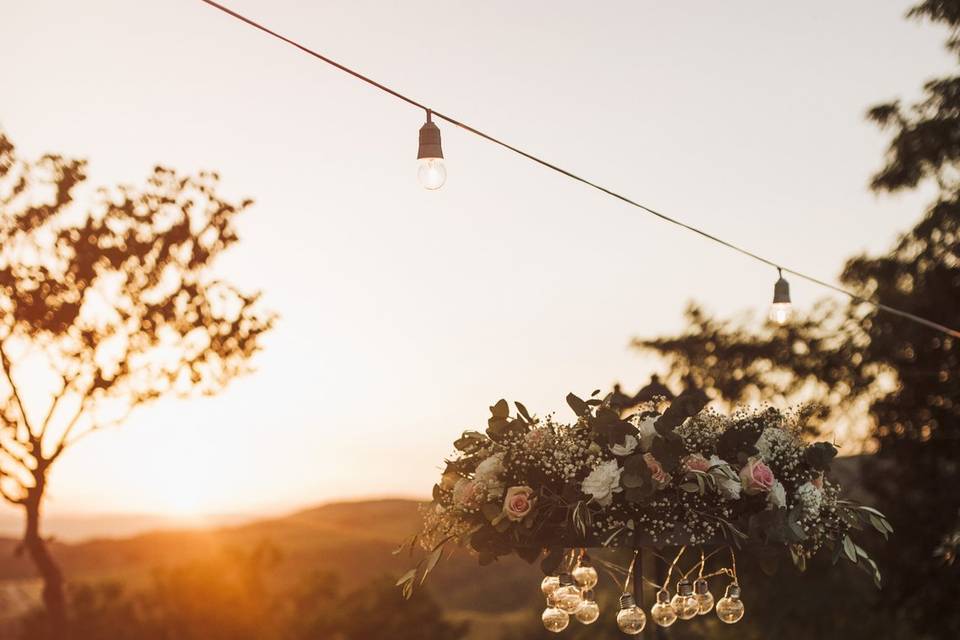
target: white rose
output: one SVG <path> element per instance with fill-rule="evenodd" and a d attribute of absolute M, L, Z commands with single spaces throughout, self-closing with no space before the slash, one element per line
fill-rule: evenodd
<path fill-rule="evenodd" d="M 719 469 L 713 469 L 710 473 L 716 477 L 719 492 L 722 498 L 729 500 L 736 500 L 740 498 L 742 487 L 739 477 L 734 473 L 728 474 Z M 716 455 L 712 455 L 709 460 L 711 467 L 725 467 L 729 469 L 729 463 L 723 460 Z"/>
<path fill-rule="evenodd" d="M 584 493 L 591 496 L 600 506 L 609 506 L 612 502 L 613 494 L 622 491 L 619 485 L 622 471 L 616 460 L 610 460 L 600 464 L 592 470 L 590 474 L 583 480 L 581 488 Z"/>
<path fill-rule="evenodd" d="M 637 426 L 640 446 L 642 451 L 647 452 L 651 450 L 654 439 L 657 434 L 655 424 L 659 416 L 655 416 L 642 419 Z"/>
<path fill-rule="evenodd" d="M 478 464 L 474 476 L 478 482 L 490 483 L 495 484 L 499 479 L 500 474 L 504 471 L 503 462 L 504 453 L 498 453 L 487 458 Z"/>
<path fill-rule="evenodd" d="M 786 494 L 785 489 L 780 481 L 775 481 L 767 497 L 767 502 L 770 507 L 777 508 L 782 508 L 786 507 Z"/>
<path fill-rule="evenodd" d="M 609 450 L 616 456 L 626 456 L 630 454 L 635 450 L 639 443 L 638 439 L 632 435 L 627 434 L 625 438 L 624 444 L 615 444 L 609 446 Z"/>

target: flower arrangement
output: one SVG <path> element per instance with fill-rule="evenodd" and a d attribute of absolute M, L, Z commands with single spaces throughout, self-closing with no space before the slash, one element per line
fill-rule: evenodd
<path fill-rule="evenodd" d="M 806 443 L 802 436 L 811 412 L 786 413 L 770 408 L 756 412 L 740 411 L 728 417 L 704 408 L 708 399 L 701 390 L 689 390 L 668 404 L 659 398 L 624 417 L 596 392 L 586 401 L 570 393 L 566 400 L 578 418 L 571 425 L 533 416 L 518 402 L 513 416 L 505 399 L 493 404 L 486 432 L 466 431 L 454 444 L 456 451 L 433 490 L 433 501 L 423 507 L 424 529 L 407 544 L 418 543 L 430 553 L 398 582 L 406 594 L 435 567 L 446 545 L 454 542 L 475 552 L 483 566 L 513 552 L 531 563 L 544 556 L 541 565 L 547 575 L 541 588 L 548 599 L 543 625 L 556 632 L 565 628 L 571 615 L 588 624 L 596 619 L 591 591 L 597 580 L 573 579 L 579 573 L 596 575 L 584 552 L 588 547 L 634 550 L 680 548 L 651 612 L 656 623 L 665 626 L 693 611 L 692 599 L 684 612 L 681 600 L 710 597 L 709 609 L 698 605 L 692 616 L 714 608 L 704 577 L 727 576 L 732 581 L 725 597 L 717 602 L 717 614 L 726 622 L 737 622 L 743 613 L 733 551 L 764 553 L 787 550 L 798 568 L 826 547 L 864 570 L 880 585 L 879 569 L 850 534 L 870 525 L 886 537 L 893 529 L 880 511 L 842 499 L 839 485 L 828 474 L 837 449 L 828 442 Z M 701 547 L 700 561 L 677 582 L 677 595 L 669 599 L 670 574 L 688 547 Z M 634 572 L 632 563 L 625 577 L 621 611 L 627 633 L 638 633 L 638 609 L 627 588 Z M 709 547 L 730 548 L 731 567 L 705 575 Z M 686 580 L 697 569 L 696 585 Z"/>

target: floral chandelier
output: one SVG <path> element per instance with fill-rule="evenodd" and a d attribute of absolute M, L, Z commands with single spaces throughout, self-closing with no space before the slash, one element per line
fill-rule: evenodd
<path fill-rule="evenodd" d="M 714 611 L 721 621 L 732 625 L 743 618 L 745 610 L 736 569 L 736 555 L 787 552 L 802 571 L 811 557 L 826 549 L 866 571 L 880 587 L 880 571 L 865 550 L 853 541 L 853 532 L 871 526 L 886 537 L 893 529 L 880 511 L 841 498 L 841 487 L 828 474 L 837 449 L 828 442 L 805 443 L 801 435 L 812 411 L 786 413 L 770 408 L 757 412 L 738 411 L 729 417 L 706 409 L 707 397 L 701 390 L 691 390 L 670 402 L 657 397 L 626 417 L 596 391 L 587 401 L 571 394 L 566 397 L 578 420 L 563 425 L 550 416 L 538 419 L 517 401 L 515 417 L 504 399 L 492 406 L 487 432 L 468 431 L 455 441 L 456 452 L 433 491 L 433 502 L 423 506 L 423 529 L 403 546 L 421 545 L 429 553 L 397 582 L 407 598 L 435 567 L 449 543 L 474 551 L 482 566 L 513 553 L 530 562 L 540 559 L 545 575 L 540 587 L 547 603 L 541 619 L 547 630 L 561 633 L 573 619 L 585 625 L 595 622 L 601 613 L 593 594 L 599 580 L 597 565 L 608 571 L 622 592 L 616 623 L 624 633 L 635 636 L 644 630 L 648 617 L 633 595 L 638 592 L 637 562 L 644 550 L 660 557 L 669 550 L 673 555 L 661 584 L 643 577 L 657 592 L 649 616 L 653 623 L 664 628 Z M 628 550 L 633 556 L 628 568 L 586 553 L 588 549 Z M 724 596 L 715 601 L 709 581 L 725 580 Z"/>

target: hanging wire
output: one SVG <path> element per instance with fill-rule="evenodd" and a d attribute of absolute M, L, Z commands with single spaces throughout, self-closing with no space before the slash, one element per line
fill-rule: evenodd
<path fill-rule="evenodd" d="M 675 225 L 762 263 L 812 283 L 848 297 L 855 303 L 870 305 L 877 309 L 912 321 L 956 338 L 960 338 L 960 331 L 945 325 L 860 295 L 799 271 L 784 266 L 772 260 L 754 253 L 740 246 L 665 214 L 521 149 L 432 108 L 355 70 L 350 68 L 231 9 L 213 0 L 200 1 L 232 17 L 276 38 L 400 100 L 425 111 L 429 114 L 565 176 L 593 188 L 669 223 Z"/>

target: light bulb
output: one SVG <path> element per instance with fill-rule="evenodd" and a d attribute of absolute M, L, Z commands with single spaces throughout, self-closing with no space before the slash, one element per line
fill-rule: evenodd
<path fill-rule="evenodd" d="M 574 614 L 579 607 L 582 601 L 582 596 L 581 591 L 576 585 L 571 575 L 566 573 L 559 576 L 559 586 L 552 595 L 556 601 L 556 607 L 568 614 Z"/>
<path fill-rule="evenodd" d="M 744 605 L 740 598 L 740 590 L 739 586 L 735 584 L 731 584 L 726 589 L 725 596 L 716 603 L 716 611 L 717 615 L 724 623 L 731 624 L 735 623 L 742 619 L 744 612 Z"/>
<path fill-rule="evenodd" d="M 592 589 L 598 584 L 598 574 L 596 570 L 592 565 L 588 557 L 584 556 L 578 565 L 572 572 L 572 576 L 579 587 L 586 590 Z"/>
<path fill-rule="evenodd" d="M 576 619 L 581 623 L 587 625 L 591 624 L 599 618 L 600 613 L 599 604 L 595 601 L 593 592 L 589 590 L 583 592 L 581 603 L 575 614 Z"/>
<path fill-rule="evenodd" d="M 679 618 L 683 620 L 688 620 L 693 618 L 699 614 L 699 604 L 694 595 L 693 585 L 688 580 L 682 580 L 677 586 L 677 594 L 671 599 L 670 603 Z"/>
<path fill-rule="evenodd" d="M 637 606 L 633 597 L 631 594 L 623 594 L 620 599 L 620 610 L 617 615 L 617 623 L 620 630 L 624 633 L 630 635 L 639 635 L 643 630 L 646 623 L 646 616 L 642 609 Z"/>
<path fill-rule="evenodd" d="M 417 175 L 419 181 L 422 186 L 429 190 L 436 190 L 443 186 L 445 182 L 447 174 L 443 158 L 425 158 L 419 160 L 419 167 Z"/>
<path fill-rule="evenodd" d="M 782 325 L 786 324 L 792 315 L 792 304 L 789 302 L 785 303 L 773 303 L 770 308 L 769 313 L 769 319 L 774 323 Z"/>
<path fill-rule="evenodd" d="M 543 611 L 541 618 L 544 626 L 549 632 L 558 633 L 566 629 L 569 624 L 569 616 L 566 612 L 554 607 L 549 607 Z"/>
<path fill-rule="evenodd" d="M 436 190 L 444 185 L 446 178 L 446 170 L 443 158 L 440 130 L 432 121 L 432 112 L 428 110 L 426 116 L 426 121 L 419 131 L 419 145 L 417 158 L 419 162 L 418 179 L 422 186 L 429 190 Z"/>
<path fill-rule="evenodd" d="M 651 617 L 654 623 L 662 627 L 670 627 L 677 619 L 677 612 L 670 603 L 670 598 L 667 590 L 662 590 L 657 593 L 657 601 L 651 609 Z"/>
<path fill-rule="evenodd" d="M 694 594 L 698 604 L 699 610 L 699 614 L 702 615 L 709 613 L 714 607 L 714 598 L 712 594 L 709 590 L 709 586 L 706 580 L 699 579 L 694 582 Z"/>
<path fill-rule="evenodd" d="M 559 586 L 559 578 L 556 576 L 547 576 L 543 578 L 541 585 L 541 590 L 544 596 L 550 596 Z"/>
<path fill-rule="evenodd" d="M 769 313 L 769 318 L 771 321 L 781 325 L 786 324 L 791 315 L 792 306 L 789 288 L 789 284 L 782 276 L 782 271 L 778 268 L 779 277 L 775 284 L 773 301 Z"/>

